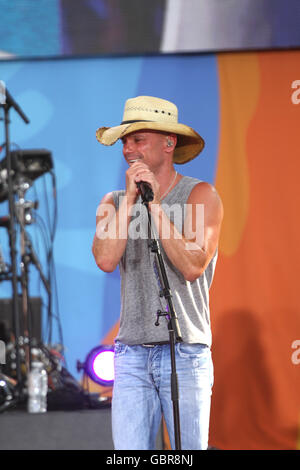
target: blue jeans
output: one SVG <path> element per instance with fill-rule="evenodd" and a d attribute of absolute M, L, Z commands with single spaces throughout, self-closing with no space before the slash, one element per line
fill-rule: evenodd
<path fill-rule="evenodd" d="M 156 437 L 163 414 L 167 427 L 172 449 L 175 449 L 173 411 L 173 404 L 171 398 L 170 376 L 171 372 L 170 347 L 168 344 L 151 347 L 145 347 L 141 345 L 126 345 L 117 341 L 115 345 L 115 377 L 112 402 L 112 425 L 114 448 L 120 450 L 150 450 L 155 449 Z M 178 379 L 181 445 L 181 449 L 196 450 L 205 450 L 208 446 L 208 439 L 211 393 L 213 382 L 213 368 L 210 348 L 204 345 L 198 344 L 177 343 L 175 346 L 176 368 Z"/>

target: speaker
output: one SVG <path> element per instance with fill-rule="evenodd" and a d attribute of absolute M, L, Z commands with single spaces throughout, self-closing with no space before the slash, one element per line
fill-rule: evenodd
<path fill-rule="evenodd" d="M 14 333 L 13 303 L 11 298 L 0 298 L 0 340 L 2 340 L 6 343 L 9 342 L 12 333 Z M 28 317 L 30 314 L 31 326 L 31 338 L 37 339 L 37 342 L 41 342 L 42 338 L 41 317 L 42 301 L 40 297 L 30 297 L 28 303 Z M 24 336 L 25 330 L 27 327 L 23 312 L 22 303 L 22 299 L 21 295 L 18 299 L 19 327 L 20 336 Z"/>

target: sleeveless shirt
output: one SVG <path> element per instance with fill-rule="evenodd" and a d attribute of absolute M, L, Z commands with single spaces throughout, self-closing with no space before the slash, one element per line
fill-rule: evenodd
<path fill-rule="evenodd" d="M 152 252 L 148 242 L 148 216 L 146 208 L 139 197 L 134 207 L 128 230 L 128 238 L 125 251 L 119 263 L 119 267 L 121 279 L 121 297 L 120 328 L 116 340 L 129 345 L 166 341 L 170 340 L 166 316 L 159 318 L 159 327 L 155 325 L 158 309 L 165 313 L 168 309 L 166 299 L 160 296 L 162 287 L 159 274 L 156 254 Z M 213 279 L 217 257 L 217 251 L 201 276 L 193 282 L 187 281 L 176 267 L 168 260 L 160 240 L 158 240 L 170 288 L 174 309 L 176 313 L 183 341 L 187 343 L 202 343 L 211 346 L 211 333 L 209 299 L 209 290 Z M 168 216 L 181 234 L 182 231 L 187 200 L 194 186 L 202 181 L 195 178 L 184 176 L 162 201 L 162 209 L 175 207 L 177 216 L 174 216 L 175 211 L 169 211 Z M 116 209 L 118 209 L 121 199 L 125 194 L 125 190 L 112 192 Z M 182 212 L 182 217 L 178 217 L 178 206 Z"/>

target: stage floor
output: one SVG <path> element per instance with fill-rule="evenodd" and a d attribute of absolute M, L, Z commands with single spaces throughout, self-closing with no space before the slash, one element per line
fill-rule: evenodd
<path fill-rule="evenodd" d="M 0 450 L 112 450 L 113 446 L 111 428 L 111 412 L 110 407 L 100 409 L 93 409 L 73 411 L 49 411 L 43 414 L 30 414 L 25 410 L 7 410 L 0 414 Z"/>

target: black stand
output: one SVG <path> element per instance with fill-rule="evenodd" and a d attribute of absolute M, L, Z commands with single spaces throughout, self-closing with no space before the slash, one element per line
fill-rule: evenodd
<path fill-rule="evenodd" d="M 4 111 L 5 138 L 6 150 L 7 172 L 8 193 L 9 211 L 10 216 L 8 229 L 11 261 L 12 280 L 13 308 L 13 321 L 15 338 L 16 358 L 16 378 L 17 382 L 16 391 L 18 398 L 21 398 L 23 388 L 22 385 L 22 378 L 20 362 L 20 346 L 19 342 L 20 332 L 18 301 L 18 279 L 16 265 L 16 236 L 14 224 L 15 220 L 13 187 L 11 158 L 10 151 L 9 126 L 10 121 L 9 118 L 9 112 L 11 107 L 14 107 L 25 123 L 29 123 L 28 119 L 14 100 L 9 93 L 8 90 L 5 90 L 6 98 L 5 103 L 0 104 Z"/>
<path fill-rule="evenodd" d="M 162 288 L 160 295 L 166 299 L 167 303 L 167 311 L 165 312 L 158 310 L 155 325 L 159 326 L 159 316 L 165 316 L 168 321 L 169 338 L 171 358 L 171 397 L 173 404 L 173 410 L 175 442 L 175 446 L 176 450 L 181 450 L 180 420 L 179 413 L 179 401 L 178 382 L 176 369 L 175 348 L 175 342 L 181 342 L 182 340 L 180 329 L 173 304 L 172 297 L 164 263 L 161 253 L 158 241 L 157 240 L 152 233 L 151 218 L 149 210 L 148 201 L 144 199 L 143 192 L 142 195 L 142 200 L 147 209 L 148 217 L 148 223 L 149 245 L 153 253 L 155 253 L 158 263 L 160 284 Z"/>
<path fill-rule="evenodd" d="M 20 228 L 21 250 L 21 281 L 22 291 L 23 309 L 24 331 L 26 328 L 26 334 L 28 343 L 27 366 L 28 372 L 31 368 L 31 352 L 32 346 L 37 346 L 32 344 L 32 317 L 30 308 L 28 287 L 29 283 L 29 267 L 31 263 L 36 267 L 49 298 L 51 297 L 51 291 L 49 283 L 43 272 L 36 254 L 33 248 L 31 241 L 25 228 L 25 215 L 23 206 L 25 202 L 22 202 L 19 206 L 19 210 L 17 213 L 17 218 Z M 24 192 L 22 192 L 20 200 L 24 201 Z"/>

